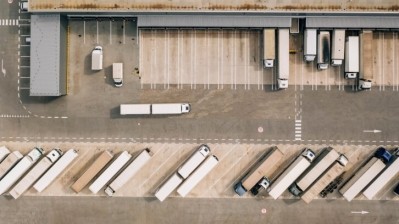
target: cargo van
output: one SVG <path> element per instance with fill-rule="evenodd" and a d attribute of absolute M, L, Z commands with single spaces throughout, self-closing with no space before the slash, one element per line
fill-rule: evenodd
<path fill-rule="evenodd" d="M 123 63 L 113 63 L 113 72 L 112 74 L 115 87 L 122 87 L 123 83 Z"/>
<path fill-rule="evenodd" d="M 92 70 L 102 70 L 103 68 L 103 51 L 101 46 L 97 46 L 93 49 L 92 54 Z"/>

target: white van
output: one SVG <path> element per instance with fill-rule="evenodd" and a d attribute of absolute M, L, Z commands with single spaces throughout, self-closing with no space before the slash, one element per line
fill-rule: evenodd
<path fill-rule="evenodd" d="M 117 87 L 122 87 L 123 83 L 123 63 L 113 63 L 113 77 L 114 85 Z"/>

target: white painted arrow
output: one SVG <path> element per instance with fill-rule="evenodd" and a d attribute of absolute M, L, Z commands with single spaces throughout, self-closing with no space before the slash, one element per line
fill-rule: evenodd
<path fill-rule="evenodd" d="M 368 214 L 370 212 L 366 211 L 351 211 L 352 214 L 363 214 L 361 215 L 365 214 Z"/>
<path fill-rule="evenodd" d="M 379 133 L 383 131 L 379 130 L 363 130 L 363 132 L 374 133 Z"/>

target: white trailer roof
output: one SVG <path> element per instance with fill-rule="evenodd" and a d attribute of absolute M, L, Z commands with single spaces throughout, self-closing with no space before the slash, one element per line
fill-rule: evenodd
<path fill-rule="evenodd" d="M 120 114 L 123 115 L 142 115 L 151 114 L 151 104 L 121 104 L 120 107 Z"/>
<path fill-rule="evenodd" d="M 289 77 L 289 29 L 279 29 L 278 32 L 278 77 L 281 78 L 288 79 Z"/>
<path fill-rule="evenodd" d="M 183 181 L 183 180 L 178 174 L 174 173 L 168 180 L 163 183 L 163 185 L 159 188 L 155 194 L 155 195 L 161 202 L 167 198 Z"/>

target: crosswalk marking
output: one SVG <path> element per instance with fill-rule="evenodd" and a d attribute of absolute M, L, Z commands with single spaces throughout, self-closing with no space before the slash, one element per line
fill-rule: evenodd
<path fill-rule="evenodd" d="M 0 22 L 0 26 L 17 26 L 19 23 L 18 19 L 1 19 Z"/>

